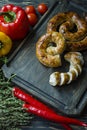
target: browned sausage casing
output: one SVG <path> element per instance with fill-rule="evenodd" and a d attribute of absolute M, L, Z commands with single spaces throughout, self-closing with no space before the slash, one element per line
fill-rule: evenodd
<path fill-rule="evenodd" d="M 79 51 L 87 49 L 87 36 L 86 38 L 87 32 L 87 24 L 85 20 L 86 19 L 81 18 L 77 13 L 73 12 L 67 12 L 63 13 L 60 13 L 56 15 L 52 18 L 49 21 L 47 27 L 47 32 L 56 31 L 56 32 L 60 32 L 63 36 L 65 39 L 67 45 L 66 49 L 69 51 Z"/>

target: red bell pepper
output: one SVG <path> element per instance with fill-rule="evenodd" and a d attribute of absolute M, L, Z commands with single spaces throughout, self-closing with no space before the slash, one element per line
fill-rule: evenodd
<path fill-rule="evenodd" d="M 0 31 L 1 31 L 8 35 L 12 40 L 16 40 L 23 39 L 25 37 L 29 30 L 29 23 L 28 18 L 23 8 L 18 6 L 15 6 L 11 4 L 6 4 L 8 5 L 5 5 L 1 8 L 0 13 Z"/>

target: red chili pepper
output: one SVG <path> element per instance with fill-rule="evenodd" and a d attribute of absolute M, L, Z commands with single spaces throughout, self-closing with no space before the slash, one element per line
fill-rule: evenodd
<path fill-rule="evenodd" d="M 24 109 L 28 112 L 36 115 L 40 117 L 44 117 L 42 118 L 47 119 L 54 122 L 62 124 L 63 127 L 67 130 L 72 130 L 72 128 L 67 124 L 68 123 L 64 124 L 65 122 L 64 120 L 64 123 L 61 123 L 61 119 L 60 121 L 59 117 L 57 117 L 57 114 L 52 113 L 43 109 L 39 109 L 38 107 L 28 104 L 24 103 L 26 104 L 23 104 L 23 109 Z"/>
<path fill-rule="evenodd" d="M 39 108 L 35 106 L 35 107 L 29 104 L 25 103 L 24 105 L 23 103 L 23 108 L 26 109 L 27 112 L 30 112 L 36 115 L 44 118 L 57 123 L 63 123 L 75 125 L 87 127 L 87 124 L 75 119 L 66 117 L 56 114 L 49 112 L 40 108 L 39 110 Z"/>
<path fill-rule="evenodd" d="M 35 99 L 31 96 L 20 89 L 16 87 L 13 89 L 13 92 L 14 96 L 32 105 L 27 106 L 29 105 L 27 104 L 22 106 L 25 107 L 26 105 L 27 110 L 28 108 L 31 113 L 32 111 L 32 113 L 37 115 L 40 114 L 39 116 L 43 117 L 52 121 L 53 119 L 53 121 L 58 122 L 60 122 L 64 127 L 63 123 L 64 124 L 66 125 L 67 128 L 69 126 L 67 125 L 66 124 L 72 124 L 76 125 L 83 126 L 87 127 L 87 123 L 86 125 L 85 123 L 75 119 L 62 116 L 58 114 L 44 104 L 39 101 Z M 31 108 L 33 109 L 30 109 Z M 52 120 L 51 119 L 52 117 Z"/>
<path fill-rule="evenodd" d="M 53 112 L 53 110 L 48 108 L 47 106 L 35 99 L 30 95 L 26 93 L 17 87 L 15 87 L 14 86 L 13 91 L 14 96 L 18 98 L 18 99 L 22 99 L 21 100 L 26 102 L 30 104 L 35 107 L 35 106 L 39 108 L 43 108 L 43 110 L 45 110 L 51 113 L 52 113 L 56 114 L 54 110 Z M 67 130 L 72 130 L 72 129 L 69 125 L 62 123 L 60 124 Z"/>
<path fill-rule="evenodd" d="M 48 108 L 48 107 L 36 99 L 35 99 L 30 95 L 24 92 L 24 91 L 17 87 L 15 87 L 14 86 L 13 91 L 14 96 L 22 100 L 23 101 L 24 101 L 35 106 L 39 106 L 37 107 L 42 108 L 45 110 L 49 109 Z M 49 110 L 49 111 L 54 112 L 53 110 Z"/>
<path fill-rule="evenodd" d="M 5 5 L 1 8 L 0 13 L 0 31 L 1 31 L 8 35 L 11 39 L 16 40 L 23 39 L 25 37 L 29 30 L 29 24 L 27 16 L 24 10 L 23 8 L 22 10 L 22 7 L 11 5 L 13 4 L 9 4 Z"/>

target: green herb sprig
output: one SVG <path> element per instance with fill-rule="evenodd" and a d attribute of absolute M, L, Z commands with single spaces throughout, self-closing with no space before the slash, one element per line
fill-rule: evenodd
<path fill-rule="evenodd" d="M 10 80 L 7 80 L 4 76 L 2 69 L 0 69 L 0 130 L 17 130 L 21 129 L 21 125 L 22 126 L 29 124 L 31 120 L 34 117 L 30 114 L 25 112 L 22 108 L 23 101 L 20 100 L 15 98 L 12 94 L 12 91 L 13 85 Z M 2 60 L 6 62 L 7 62 L 6 57 L 5 59 L 1 58 L 3 59 L 0 59 L 1 62 Z"/>

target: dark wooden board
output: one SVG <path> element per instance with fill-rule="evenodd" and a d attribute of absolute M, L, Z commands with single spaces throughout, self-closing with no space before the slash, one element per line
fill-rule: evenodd
<path fill-rule="evenodd" d="M 53 108 L 64 113 L 69 115 L 73 115 L 80 114 L 87 103 L 87 81 L 86 83 L 87 77 L 87 68 L 86 70 L 87 64 L 87 51 L 82 52 L 84 57 L 85 63 L 84 68 L 83 66 L 83 71 L 81 75 L 77 80 L 73 82 L 69 85 L 66 85 L 62 87 L 53 87 L 49 85 L 49 76 L 52 72 L 57 71 L 64 71 L 67 69 L 67 65 L 65 64 L 63 64 L 63 66 L 55 69 L 51 68 L 48 68 L 44 66 L 38 61 L 36 57 L 35 50 L 36 44 L 35 44 L 40 36 L 46 33 L 46 29 L 48 20 L 52 17 L 59 12 L 74 11 L 81 15 L 82 15 L 87 12 L 86 8 L 83 7 L 78 5 L 71 1 L 62 0 L 56 1 L 44 1 L 49 4 L 49 9 L 46 14 L 42 17 L 38 23 L 27 37 L 27 38 L 22 41 L 18 47 L 14 52 L 9 58 L 9 60 L 8 64 L 3 66 L 2 68 L 5 75 L 8 79 L 12 74 L 16 74 L 16 75 L 12 80 L 13 82 L 42 101 Z M 34 1 L 35 0 L 33 0 L 33 4 L 35 4 Z M 40 2 L 42 1 L 37 0 Z"/>
<path fill-rule="evenodd" d="M 28 125 L 30 126 L 25 126 L 21 127 L 22 129 L 23 130 L 65 130 L 65 128 L 63 128 L 60 124 L 51 122 L 48 121 L 37 117 L 35 117 L 34 120 L 33 119 L 31 124 Z M 73 125 L 71 126 L 73 130 L 85 130 L 85 128 L 83 127 L 75 126 Z M 84 121 L 84 119 L 82 120 L 81 118 L 79 119 L 83 121 Z M 85 120 L 87 123 L 86 119 Z"/>

